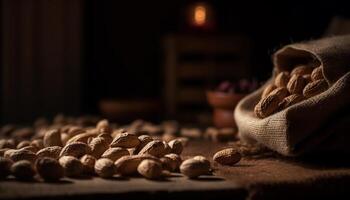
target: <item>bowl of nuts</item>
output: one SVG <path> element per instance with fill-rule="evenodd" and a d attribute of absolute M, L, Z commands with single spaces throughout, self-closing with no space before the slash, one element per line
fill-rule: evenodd
<path fill-rule="evenodd" d="M 207 100 L 210 105 L 213 109 L 213 122 L 216 127 L 221 128 L 232 127 L 236 127 L 235 121 L 232 116 L 235 108 L 239 101 L 243 98 L 248 94 L 253 91 L 259 86 L 256 80 L 251 81 L 244 79 L 241 80 L 236 82 L 225 81 L 221 83 L 213 90 L 209 90 L 206 92 Z"/>

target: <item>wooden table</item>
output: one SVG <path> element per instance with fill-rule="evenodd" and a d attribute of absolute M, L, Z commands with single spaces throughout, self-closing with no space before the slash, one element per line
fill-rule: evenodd
<path fill-rule="evenodd" d="M 140 177 L 125 178 L 115 177 L 112 179 L 103 179 L 95 177 L 88 179 L 72 179 L 66 178 L 58 183 L 26 182 L 19 182 L 11 179 L 0 182 L 0 199 L 75 199 L 79 198 L 84 199 L 151 199 L 158 198 L 175 199 L 191 197 L 192 198 L 209 199 L 230 198 L 241 199 L 274 198 L 285 199 L 325 197 L 333 197 L 339 195 L 348 195 L 348 190 L 350 187 L 350 167 L 341 165 L 329 167 L 331 166 L 312 165 L 294 161 L 271 158 L 269 159 L 250 160 L 244 159 L 237 165 L 233 167 L 213 165 L 215 171 L 213 176 L 204 176 L 197 180 L 190 180 L 184 177 L 180 174 L 175 174 L 166 180 L 158 181 L 147 180 Z M 203 141 L 192 141 L 188 146 L 183 154 L 184 158 L 191 156 L 200 154 L 211 158 L 216 151 L 226 146 L 225 144 L 214 143 Z"/>

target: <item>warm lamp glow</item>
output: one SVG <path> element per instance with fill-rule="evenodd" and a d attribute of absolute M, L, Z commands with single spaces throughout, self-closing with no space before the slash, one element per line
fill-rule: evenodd
<path fill-rule="evenodd" d="M 186 14 L 187 21 L 190 26 L 196 30 L 207 31 L 211 30 L 215 27 L 214 14 L 213 7 L 212 9 L 211 5 L 205 2 L 196 2 L 198 3 L 191 4 L 187 7 Z"/>
<path fill-rule="evenodd" d="M 198 26 L 202 26 L 206 23 L 207 13 L 206 7 L 205 7 L 202 5 L 197 5 L 196 7 L 195 5 L 194 12 L 194 24 Z"/>

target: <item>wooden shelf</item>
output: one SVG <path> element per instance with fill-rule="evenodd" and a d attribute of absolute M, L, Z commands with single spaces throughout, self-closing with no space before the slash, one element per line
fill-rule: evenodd
<path fill-rule="evenodd" d="M 201 36 L 191 35 L 169 35 L 164 40 L 165 60 L 164 79 L 165 77 L 164 96 L 166 112 L 167 116 L 178 116 L 180 120 L 184 117 L 191 119 L 197 119 L 201 112 L 206 112 L 211 110 L 207 103 L 205 90 L 208 85 L 223 80 L 230 80 L 244 78 L 248 77 L 250 73 L 250 42 L 248 38 L 237 35 L 226 36 L 220 35 Z M 199 111 L 194 108 L 202 107 Z"/>
<path fill-rule="evenodd" d="M 205 90 L 202 86 L 202 88 L 198 87 L 199 88 L 191 87 L 186 87 L 188 88 L 183 88 L 178 90 L 177 97 L 178 103 L 197 103 L 201 104 L 206 102 Z"/>
<path fill-rule="evenodd" d="M 247 66 L 241 63 L 220 64 L 212 63 L 186 63 L 178 65 L 177 75 L 179 79 L 225 79 L 240 78 L 246 76 L 247 76 L 246 69 L 245 69 Z"/>

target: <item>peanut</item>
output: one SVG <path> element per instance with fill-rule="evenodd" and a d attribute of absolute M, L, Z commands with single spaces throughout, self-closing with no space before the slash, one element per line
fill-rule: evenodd
<path fill-rule="evenodd" d="M 108 133 L 102 133 L 100 134 L 96 137 L 104 138 L 104 139 L 108 144 L 108 145 L 113 141 L 113 137 Z"/>
<path fill-rule="evenodd" d="M 44 157 L 48 157 L 56 159 L 58 159 L 61 151 L 62 151 L 62 147 L 56 146 L 50 146 L 52 147 L 47 147 L 40 150 L 35 154 L 40 158 Z"/>
<path fill-rule="evenodd" d="M 96 128 L 97 129 L 99 133 L 110 133 L 108 134 L 112 133 L 112 128 L 111 128 L 109 123 L 108 120 L 104 119 L 105 120 L 101 120 L 97 123 Z"/>
<path fill-rule="evenodd" d="M 136 151 L 134 151 L 138 153 L 144 146 L 146 146 L 149 142 L 153 141 L 152 137 L 147 135 L 141 135 L 137 138 L 140 140 L 140 144 L 136 147 Z"/>
<path fill-rule="evenodd" d="M 193 159 L 188 159 L 183 162 L 180 166 L 180 172 L 186 176 L 190 178 L 197 178 L 198 176 L 205 175 L 209 173 L 210 169 L 206 163 L 200 160 L 191 158 Z"/>
<path fill-rule="evenodd" d="M 127 133 L 122 133 L 116 136 L 110 145 L 112 147 L 132 148 L 137 147 L 140 143 L 140 142 L 137 136 L 133 134 L 130 134 L 126 132 Z"/>
<path fill-rule="evenodd" d="M 282 87 L 279 87 L 272 91 L 271 92 L 269 95 L 269 96 L 272 95 L 276 95 L 279 99 L 280 101 L 284 99 L 282 98 L 284 98 L 289 95 L 289 93 L 287 89 Z"/>
<path fill-rule="evenodd" d="M 69 177 L 77 177 L 81 176 L 84 169 L 84 167 L 80 161 L 76 158 L 72 156 L 64 156 L 59 159 L 59 164 L 63 167 L 65 175 Z"/>
<path fill-rule="evenodd" d="M 5 178 L 9 175 L 11 174 L 11 167 L 13 163 L 13 161 L 9 159 L 2 157 L 0 157 L 0 179 L 4 179 Z"/>
<path fill-rule="evenodd" d="M 0 139 L 0 149 L 6 148 L 10 148 L 11 149 L 16 147 L 16 146 L 13 141 L 5 139 Z"/>
<path fill-rule="evenodd" d="M 96 174 L 103 178 L 109 178 L 113 176 L 115 172 L 115 166 L 112 160 L 106 158 L 102 158 L 98 160 L 97 160 L 94 167 L 95 169 Z"/>
<path fill-rule="evenodd" d="M 30 146 L 26 146 L 20 149 L 21 150 L 27 150 L 32 152 L 35 153 L 38 151 L 38 148 L 34 146 L 28 145 Z"/>
<path fill-rule="evenodd" d="M 164 152 L 163 155 L 172 153 L 172 149 L 171 148 L 167 142 L 163 141 L 164 148 Z M 182 143 L 181 144 L 182 146 Z"/>
<path fill-rule="evenodd" d="M 286 88 L 289 81 L 290 77 L 288 72 L 281 72 L 276 76 L 275 81 L 275 85 L 278 87 L 282 87 Z"/>
<path fill-rule="evenodd" d="M 277 88 L 274 84 L 271 84 L 267 85 L 263 91 L 261 98 L 266 98 L 271 92 Z"/>
<path fill-rule="evenodd" d="M 93 138 L 89 145 L 91 149 L 91 155 L 98 159 L 99 158 L 100 158 L 103 153 L 109 148 L 109 144 L 108 143 L 104 138 L 100 137 L 95 137 L 97 138 Z"/>
<path fill-rule="evenodd" d="M 311 76 L 311 80 L 314 81 L 320 80 L 325 78 L 324 77 L 322 72 L 322 68 L 321 66 L 316 68 L 312 71 Z"/>
<path fill-rule="evenodd" d="M 14 176 L 19 180 L 29 180 L 33 179 L 34 175 L 35 175 L 35 171 L 32 165 L 32 163 L 27 160 L 21 160 L 19 161 L 14 163 L 11 167 L 11 171 Z"/>
<path fill-rule="evenodd" d="M 8 148 L 2 148 L 4 149 L 0 149 L 0 157 L 5 157 L 5 155 L 4 155 L 6 151 L 11 150 Z"/>
<path fill-rule="evenodd" d="M 80 142 L 75 142 L 68 144 L 64 147 L 62 149 L 59 156 L 61 157 L 64 156 L 71 156 L 79 158 L 80 157 L 86 154 L 90 154 L 91 150 L 91 149 L 86 143 Z"/>
<path fill-rule="evenodd" d="M 55 129 L 54 130 L 50 130 L 45 133 L 43 141 L 44 147 L 55 146 L 63 146 L 61 139 L 61 136 L 59 131 Z"/>
<path fill-rule="evenodd" d="M 165 155 L 165 146 L 163 142 L 159 140 L 155 140 L 150 142 L 137 154 L 141 155 L 144 154 L 148 154 L 157 157 L 163 157 L 161 156 Z"/>
<path fill-rule="evenodd" d="M 94 172 L 94 168 L 96 160 L 96 158 L 94 156 L 86 154 L 87 155 L 82 156 L 80 159 L 80 161 L 84 167 L 84 171 L 89 174 L 93 174 Z"/>
<path fill-rule="evenodd" d="M 288 83 L 287 87 L 288 91 L 292 94 L 302 94 L 304 88 L 307 82 L 306 81 L 302 76 L 298 75 L 293 75 Z"/>
<path fill-rule="evenodd" d="M 175 139 L 173 140 L 168 143 L 171 149 L 171 153 L 174 153 L 179 155 L 181 154 L 183 150 L 183 146 L 181 142 L 179 140 Z"/>
<path fill-rule="evenodd" d="M 149 155 L 133 155 L 131 156 L 124 156 L 119 159 L 114 163 L 116 167 L 116 171 L 118 174 L 125 175 L 129 175 L 134 174 L 137 172 L 137 168 L 141 161 L 145 159 L 149 159 L 159 161 L 159 159 L 153 156 Z"/>
<path fill-rule="evenodd" d="M 11 159 L 10 158 L 13 152 L 14 152 L 19 150 L 14 149 L 10 149 L 6 148 L 7 150 L 6 149 L 3 155 L 4 159 L 5 158 Z"/>
<path fill-rule="evenodd" d="M 306 86 L 303 91 L 303 95 L 307 98 L 309 98 L 316 95 L 321 93 L 327 90 L 328 89 L 328 85 L 325 79 L 320 79 L 306 85 Z"/>
<path fill-rule="evenodd" d="M 235 164 L 240 161 L 242 155 L 233 148 L 228 148 L 217 152 L 213 157 L 213 160 L 218 163 L 224 165 L 231 165 Z"/>
<path fill-rule="evenodd" d="M 164 133 L 162 136 L 162 140 L 166 142 L 170 142 L 172 140 L 177 138 L 176 135 L 175 135 L 171 133 Z"/>
<path fill-rule="evenodd" d="M 255 106 L 254 111 L 257 117 L 262 118 L 268 117 L 268 116 L 272 114 L 278 110 L 278 106 L 280 102 L 280 98 L 276 95 L 269 95 L 269 96 L 263 99 L 261 99 L 259 103 Z"/>
<path fill-rule="evenodd" d="M 294 94 L 290 95 L 286 97 L 282 100 L 283 101 L 279 103 L 279 107 L 280 109 L 284 109 L 301 101 L 305 99 L 304 98 L 302 95 L 297 94 Z"/>
<path fill-rule="evenodd" d="M 36 169 L 41 178 L 45 181 L 52 182 L 57 181 L 63 177 L 64 175 L 64 170 L 57 160 L 52 158 L 46 157 L 42 158 L 39 158 L 36 162 Z"/>
<path fill-rule="evenodd" d="M 211 164 L 209 160 L 205 157 L 201 155 L 196 155 L 198 156 L 194 156 L 193 159 L 198 160 L 206 164 L 208 167 L 209 169 L 211 166 Z"/>
<path fill-rule="evenodd" d="M 180 166 L 182 161 L 180 156 L 176 154 L 168 154 L 161 158 L 160 160 L 164 169 L 169 171 L 172 172 L 178 170 L 179 166 Z"/>
<path fill-rule="evenodd" d="M 15 150 L 10 153 L 9 156 L 10 159 L 15 162 L 18 161 L 22 160 L 26 160 L 32 163 L 34 163 L 37 158 L 36 154 L 31 151 L 27 150 L 23 150 L 19 149 L 21 150 Z"/>
<path fill-rule="evenodd" d="M 160 163 L 153 160 L 145 159 L 138 165 L 137 170 L 142 176 L 148 179 L 157 179 L 161 177 L 162 173 L 162 166 Z"/>
<path fill-rule="evenodd" d="M 61 140 L 63 145 L 65 146 L 70 138 L 70 136 L 66 133 L 61 133 Z"/>
<path fill-rule="evenodd" d="M 181 157 L 177 154 L 176 154 L 170 153 L 172 154 L 168 154 L 163 157 L 170 158 L 172 160 L 176 161 L 177 165 L 177 168 L 181 165 L 182 161 Z"/>
<path fill-rule="evenodd" d="M 296 67 L 292 70 L 291 75 L 291 76 L 296 75 L 302 76 L 307 74 L 311 74 L 311 73 L 313 70 L 313 68 L 309 66 L 305 65 L 300 65 Z"/>
<path fill-rule="evenodd" d="M 36 147 L 40 150 L 40 149 L 44 148 L 43 140 L 41 139 L 36 139 L 31 142 L 31 146 L 35 146 Z"/>
<path fill-rule="evenodd" d="M 122 157 L 123 156 L 125 156 L 130 155 L 128 151 L 128 150 L 125 149 L 120 147 L 113 147 L 108 149 L 103 153 L 101 157 L 103 158 L 107 158 L 113 161 L 115 161 Z"/>
<path fill-rule="evenodd" d="M 119 159 L 114 163 L 116 167 L 116 171 L 118 174 L 125 175 L 129 175 L 134 174 L 137 172 L 137 168 L 140 163 L 142 160 L 142 158 L 141 157 L 137 155 L 132 155 L 134 156 L 124 156 Z"/>
<path fill-rule="evenodd" d="M 93 137 L 95 137 L 99 134 L 96 132 L 84 132 L 86 133 L 82 133 L 75 136 L 69 139 L 66 143 L 66 145 L 72 143 L 76 142 L 80 142 L 87 143 L 88 138 Z"/>
<path fill-rule="evenodd" d="M 19 143 L 18 144 L 16 148 L 19 149 L 21 149 L 22 148 L 30 145 L 30 141 L 26 140 L 24 141 L 23 141 Z"/>

